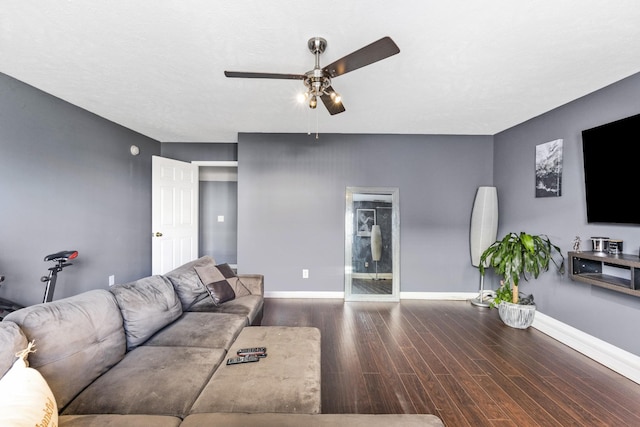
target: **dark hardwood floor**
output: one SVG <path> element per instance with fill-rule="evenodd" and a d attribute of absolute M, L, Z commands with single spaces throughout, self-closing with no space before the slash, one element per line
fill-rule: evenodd
<path fill-rule="evenodd" d="M 344 302 L 339 300 L 266 299 L 262 325 L 317 326 L 322 334 L 322 413 L 431 413 L 437 415 L 449 426 L 640 426 L 640 386 L 534 329 L 516 330 L 502 324 L 496 310 L 475 307 L 464 301 L 428 301 L 404 300 L 400 303 Z"/>

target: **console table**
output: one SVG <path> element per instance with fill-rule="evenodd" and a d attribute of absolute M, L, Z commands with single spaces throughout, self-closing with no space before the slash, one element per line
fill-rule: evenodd
<path fill-rule="evenodd" d="M 635 255 L 626 254 L 612 255 L 601 252 L 568 252 L 570 270 L 569 277 L 573 280 L 582 282 L 630 295 L 640 297 L 640 257 Z M 605 266 L 618 270 L 626 277 L 619 277 L 615 275 L 602 273 Z"/>

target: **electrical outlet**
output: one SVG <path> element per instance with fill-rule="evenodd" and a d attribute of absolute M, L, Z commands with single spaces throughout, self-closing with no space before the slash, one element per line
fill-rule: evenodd
<path fill-rule="evenodd" d="M 365 262 L 364 266 L 365 264 L 365 268 L 368 268 L 369 267 L 369 263 L 367 262 Z"/>
<path fill-rule="evenodd" d="M 113 286 L 115 283 L 115 275 L 110 275 L 108 278 L 108 280 L 109 286 Z"/>
<path fill-rule="evenodd" d="M 302 272 L 302 277 L 306 279 L 309 278 L 309 270 L 307 269 L 303 269 Z"/>

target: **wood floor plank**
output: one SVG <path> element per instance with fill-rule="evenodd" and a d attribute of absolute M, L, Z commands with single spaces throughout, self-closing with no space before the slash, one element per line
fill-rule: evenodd
<path fill-rule="evenodd" d="M 598 422 L 593 421 L 593 425 L 601 425 L 614 426 L 628 425 L 628 420 L 626 421 L 612 413 L 596 399 L 591 398 L 584 394 L 580 387 L 573 384 L 569 384 L 564 380 L 560 378 L 546 378 L 545 382 L 551 384 L 555 389 L 560 391 L 570 398 L 581 410 L 589 412 Z"/>
<path fill-rule="evenodd" d="M 514 380 L 518 376 L 512 375 L 506 375 L 497 367 L 491 363 L 487 362 L 484 368 L 502 391 L 502 400 L 499 401 L 503 404 L 503 409 L 512 408 L 508 415 L 513 419 L 513 412 L 519 415 L 524 411 L 532 419 L 532 423 L 522 425 L 558 426 L 558 422 L 532 397 L 525 391 L 520 389 Z M 520 409 L 514 410 L 516 404 Z"/>
<path fill-rule="evenodd" d="M 440 417 L 447 426 L 554 426 L 575 425 L 640 426 L 640 386 L 534 329 L 520 330 L 507 327 L 498 318 L 496 310 L 480 309 L 464 301 L 427 301 L 409 300 L 398 303 L 346 303 L 340 300 L 274 299 L 266 298 L 262 325 L 313 326 L 320 328 L 322 339 L 322 413 L 431 413 Z"/>
<path fill-rule="evenodd" d="M 494 418 L 496 414 L 487 413 L 487 418 L 494 424 L 501 424 L 507 421 L 519 426 L 534 426 L 538 425 L 530 415 L 526 409 L 522 407 L 512 398 L 503 384 L 498 384 L 491 375 L 474 376 L 475 381 L 489 394 L 490 394 L 499 405 L 503 413 L 500 418 Z"/>
<path fill-rule="evenodd" d="M 477 400 L 469 394 L 470 389 L 465 387 L 458 377 L 451 375 L 442 375 L 437 377 L 445 389 L 455 405 L 459 408 L 468 423 L 473 426 L 487 426 L 491 425 L 486 413 Z M 483 402 L 485 399 L 481 399 Z"/>
<path fill-rule="evenodd" d="M 607 408 L 625 421 L 626 425 L 640 426 L 640 398 L 637 393 L 623 393 L 619 390 L 611 386 L 611 382 L 599 380 L 597 381 L 591 378 L 581 378 L 577 380 L 583 385 L 590 388 L 594 393 L 597 392 L 598 398 Z"/>
<path fill-rule="evenodd" d="M 539 405 L 543 406 L 548 413 L 563 426 L 596 426 L 601 425 L 597 419 L 593 415 L 574 404 L 570 398 L 555 390 L 548 383 L 546 384 L 534 377 L 529 376 L 527 377 L 519 376 L 512 379 L 521 390 L 525 390 L 528 395 L 536 401 Z"/>
<path fill-rule="evenodd" d="M 429 395 L 424 388 L 417 375 L 415 374 L 401 374 L 400 377 L 413 403 L 416 413 L 428 413 L 434 414 L 438 411 L 436 407 Z"/>

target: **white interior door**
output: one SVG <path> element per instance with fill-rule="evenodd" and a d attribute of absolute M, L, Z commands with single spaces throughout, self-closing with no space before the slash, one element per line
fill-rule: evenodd
<path fill-rule="evenodd" d="M 198 257 L 198 197 L 199 191 L 198 166 L 188 163 L 156 156 L 152 156 L 152 274 L 163 274 L 181 265 Z"/>

